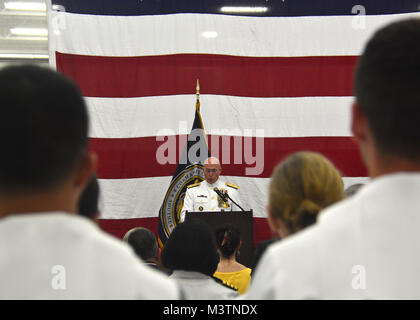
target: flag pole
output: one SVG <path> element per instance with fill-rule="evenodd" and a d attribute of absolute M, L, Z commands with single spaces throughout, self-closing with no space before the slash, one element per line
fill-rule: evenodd
<path fill-rule="evenodd" d="M 200 108 L 200 103 L 199 98 L 200 92 L 199 79 L 197 79 L 196 88 L 196 98 L 197 96 L 196 105 L 196 110 L 201 123 L 201 125 L 204 135 L 204 137 L 207 147 L 208 150 L 209 148 L 207 137 L 205 133 L 203 122 L 201 117 Z"/>
<path fill-rule="evenodd" d="M 197 110 L 199 113 L 199 105 L 200 107 L 199 100 L 200 88 L 199 83 L 199 79 L 197 79 L 196 88 L 196 92 L 197 100 L 196 102 Z"/>
<path fill-rule="evenodd" d="M 178 161 L 177 165 L 159 212 L 158 235 L 158 243 L 162 249 L 173 228 L 180 222 L 180 213 L 183 208 L 179 205 L 183 200 L 182 196 L 185 196 L 186 189 L 188 185 L 204 180 L 203 173 L 199 170 L 203 168 L 203 166 L 201 158 L 210 157 L 207 138 L 200 112 L 200 103 L 199 99 L 200 89 L 199 81 L 197 78 L 196 87 L 196 110 L 192 127 L 190 134 L 194 132 L 194 136 L 196 136 L 195 130 L 200 130 L 199 135 L 200 139 L 204 139 L 207 149 L 201 150 L 205 148 L 200 148 L 200 159 L 199 163 L 191 163 L 188 159 L 189 147 L 192 146 L 194 141 L 189 142 L 188 137 L 185 145 L 183 155 L 186 155 L 187 162 Z M 208 154 L 201 155 L 202 151 L 203 152 Z"/>

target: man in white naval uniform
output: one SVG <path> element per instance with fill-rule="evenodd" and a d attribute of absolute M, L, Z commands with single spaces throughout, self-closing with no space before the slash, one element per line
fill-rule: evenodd
<path fill-rule="evenodd" d="M 363 55 L 359 58 L 354 81 L 355 102 L 352 109 L 352 131 L 372 180 L 353 196 L 328 208 L 321 213 L 316 224 L 270 247 L 262 258 L 247 295 L 248 299 L 420 299 L 420 147 L 420 76 L 420 19 L 411 19 L 396 22 L 377 31 L 365 48 Z"/>
<path fill-rule="evenodd" d="M 182 223 L 185 219 L 185 211 L 193 211 L 197 212 L 202 211 L 232 211 L 241 210 L 230 200 L 225 202 L 218 196 L 214 190 L 214 188 L 218 188 L 223 193 L 227 193 L 236 203 L 240 204 L 238 191 L 239 187 L 235 185 L 225 181 L 220 178 L 221 170 L 221 166 L 219 160 L 213 156 L 204 161 L 204 173 L 205 181 L 191 185 L 188 188 L 184 199 L 183 206 L 180 217 Z"/>

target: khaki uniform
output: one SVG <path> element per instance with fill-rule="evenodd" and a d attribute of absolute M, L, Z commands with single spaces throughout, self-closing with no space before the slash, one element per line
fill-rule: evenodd
<path fill-rule="evenodd" d="M 240 205 L 239 196 L 238 191 L 239 187 L 233 184 L 224 181 L 219 178 L 214 184 L 210 184 L 206 181 L 188 186 L 188 188 L 184 199 L 183 206 L 180 216 L 181 223 L 185 220 L 185 211 L 191 211 L 197 212 L 204 211 L 236 211 L 240 209 L 229 200 L 225 204 L 215 192 L 213 188 L 217 187 L 223 193 L 227 192 L 232 199 Z"/>

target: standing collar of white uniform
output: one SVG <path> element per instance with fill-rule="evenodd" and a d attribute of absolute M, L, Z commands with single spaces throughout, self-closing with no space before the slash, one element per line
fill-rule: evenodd
<path fill-rule="evenodd" d="M 214 183 L 212 184 L 208 183 L 205 179 L 205 183 L 208 188 L 212 188 L 216 187 L 220 188 L 221 185 L 225 183 L 220 179 L 220 176 L 217 181 Z"/>
<path fill-rule="evenodd" d="M 196 271 L 195 271 L 175 270 L 173 270 L 173 272 L 171 276 L 172 278 L 183 279 L 203 279 L 212 280 L 210 276 L 204 274 Z"/>

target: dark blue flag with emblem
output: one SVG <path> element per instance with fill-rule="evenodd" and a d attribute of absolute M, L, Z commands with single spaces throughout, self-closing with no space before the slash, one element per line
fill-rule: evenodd
<path fill-rule="evenodd" d="M 159 245 L 163 247 L 171 232 L 180 222 L 180 213 L 183 206 L 183 201 L 187 190 L 187 186 L 204 180 L 203 169 L 203 163 L 210 155 L 206 136 L 200 112 L 199 91 L 199 83 L 197 79 L 197 98 L 193 125 L 190 133 L 186 141 L 186 144 L 180 158 L 178 160 L 177 166 L 159 212 L 158 232 L 159 240 Z"/>

